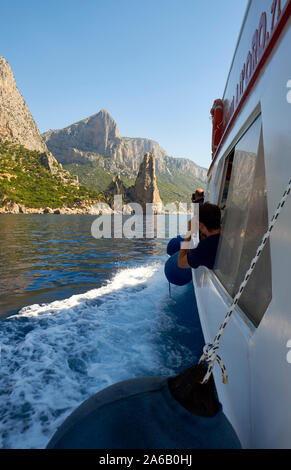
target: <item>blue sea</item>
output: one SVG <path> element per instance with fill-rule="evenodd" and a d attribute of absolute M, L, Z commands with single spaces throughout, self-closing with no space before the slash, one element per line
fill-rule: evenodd
<path fill-rule="evenodd" d="M 169 286 L 164 274 L 164 265 L 168 257 L 166 253 L 167 239 L 148 238 L 126 239 L 94 239 L 91 234 L 91 225 L 97 216 L 77 215 L 0 215 L 0 336 L 1 358 L 0 391 L 0 449 L 43 449 L 58 427 L 79 404 L 96 392 L 118 381 L 141 376 L 170 376 L 178 373 L 196 362 L 202 353 L 203 340 L 192 283 L 184 287 Z"/>

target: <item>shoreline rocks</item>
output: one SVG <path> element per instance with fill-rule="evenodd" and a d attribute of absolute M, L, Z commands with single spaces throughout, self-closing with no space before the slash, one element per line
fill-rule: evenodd
<path fill-rule="evenodd" d="M 56 214 L 54 215 L 85 214 L 93 214 L 94 205 L 86 205 L 74 208 L 69 207 L 53 208 L 48 207 L 42 208 L 33 208 L 27 207 L 22 204 L 20 204 L 13 202 L 9 202 L 0 208 L 0 214 L 40 214 L 49 215 Z"/>
<path fill-rule="evenodd" d="M 0 208 L 0 214 L 12 214 L 16 215 L 20 214 L 27 215 L 33 214 L 40 215 L 96 215 L 94 216 L 103 215 L 111 215 L 116 214 L 131 215 L 135 214 L 134 206 L 131 207 L 130 203 L 124 205 L 122 211 L 114 211 L 110 206 L 103 203 L 98 203 L 93 205 L 83 206 L 76 208 L 67 207 L 55 208 L 46 207 L 44 208 L 30 208 L 18 203 L 10 202 Z M 192 214 L 190 210 L 185 211 L 185 210 L 167 210 L 162 206 L 154 213 L 157 215 L 169 214 L 174 215 Z"/>

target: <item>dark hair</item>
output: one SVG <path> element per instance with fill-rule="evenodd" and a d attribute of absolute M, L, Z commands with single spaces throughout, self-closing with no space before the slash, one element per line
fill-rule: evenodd
<path fill-rule="evenodd" d="M 203 363 L 197 364 L 189 368 L 177 376 L 173 377 L 168 380 L 169 388 L 172 395 L 182 406 L 192 413 L 205 417 L 211 417 L 218 413 L 219 407 L 219 403 L 217 396 L 214 380 L 212 374 L 207 383 L 203 384 L 201 383 L 207 371 L 207 367 Z"/>
<path fill-rule="evenodd" d="M 220 228 L 221 226 L 221 212 L 220 208 L 216 205 L 207 202 L 205 203 L 200 205 L 199 208 L 199 221 L 204 224 L 207 229 L 210 230 L 216 230 Z"/>

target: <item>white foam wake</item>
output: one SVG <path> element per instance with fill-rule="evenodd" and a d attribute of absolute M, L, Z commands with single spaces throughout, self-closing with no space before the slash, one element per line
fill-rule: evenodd
<path fill-rule="evenodd" d="M 163 266 L 157 264 L 123 270 L 116 274 L 112 280 L 102 287 L 63 300 L 41 305 L 36 304 L 24 308 L 16 315 L 0 323 L 1 363 L 0 392 L 0 448 L 44 448 L 49 439 L 68 414 L 87 398 L 110 384 L 132 377 L 155 375 L 170 375 L 190 351 L 167 337 L 167 331 L 179 328 L 164 308 L 169 301 L 168 294 L 168 286 L 163 273 Z"/>

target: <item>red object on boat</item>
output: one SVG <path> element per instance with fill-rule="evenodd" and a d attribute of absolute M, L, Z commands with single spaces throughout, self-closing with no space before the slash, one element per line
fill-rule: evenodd
<path fill-rule="evenodd" d="M 211 111 L 213 125 L 212 136 L 212 155 L 214 156 L 217 149 L 222 136 L 223 128 L 223 101 L 220 99 L 218 99 L 214 101 Z"/>

